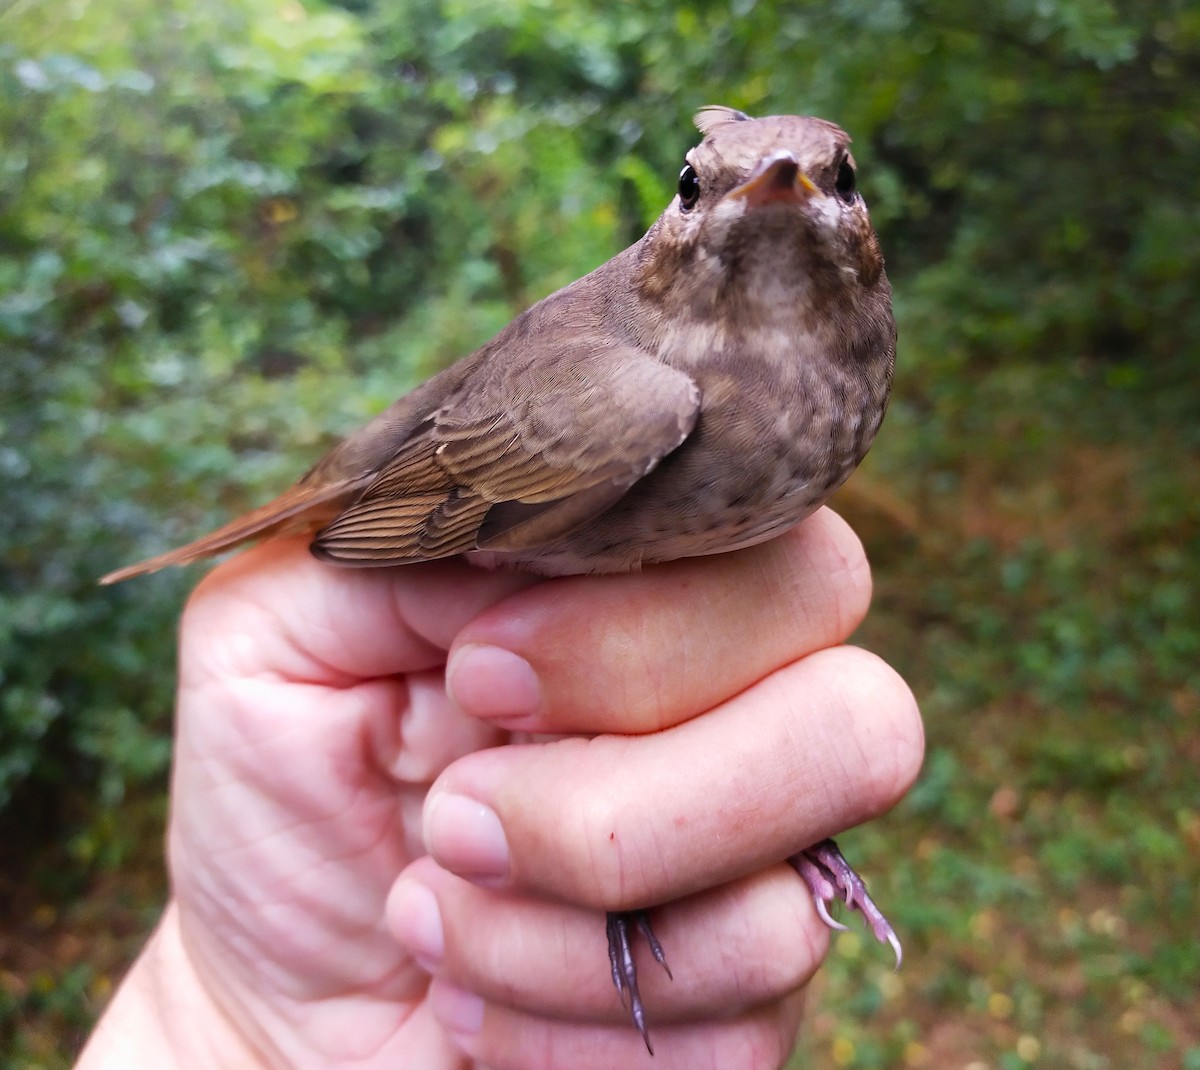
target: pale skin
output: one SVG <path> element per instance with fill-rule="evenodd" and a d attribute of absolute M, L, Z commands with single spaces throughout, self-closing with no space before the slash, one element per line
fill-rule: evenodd
<path fill-rule="evenodd" d="M 81 1070 L 189 1067 L 430 1070 L 648 1067 L 733 1070 L 781 1067 L 799 1034 L 805 987 L 824 955 L 829 937 L 802 882 L 780 859 L 887 810 L 907 791 L 919 768 L 924 740 L 914 701 L 903 681 L 876 656 L 844 644 L 870 601 L 869 569 L 857 538 L 825 509 L 791 533 L 758 548 L 649 568 L 637 575 L 547 581 L 450 562 L 382 570 L 346 571 L 315 562 L 300 539 L 260 545 L 217 568 L 196 590 L 183 617 L 169 854 L 172 896 L 161 922 L 108 1008 L 76 1066 Z M 610 983 L 603 911 L 658 903 L 653 919 L 676 979 L 668 980 L 640 946 L 642 986 L 657 1055 L 651 1060 Z"/>

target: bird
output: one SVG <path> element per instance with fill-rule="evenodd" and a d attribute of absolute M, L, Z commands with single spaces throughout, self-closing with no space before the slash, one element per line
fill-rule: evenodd
<path fill-rule="evenodd" d="M 884 419 L 894 375 L 897 334 L 883 256 L 860 189 L 849 136 L 833 122 L 799 114 L 752 117 L 734 108 L 711 104 L 694 116 L 702 140 L 687 152 L 672 201 L 640 239 L 597 269 L 526 309 L 489 342 L 424 382 L 342 441 L 279 497 L 189 544 L 107 574 L 104 584 L 215 555 L 252 540 L 306 532 L 317 559 L 350 567 L 390 566 L 462 555 L 478 566 L 516 568 L 544 576 L 623 573 L 671 560 L 728 552 L 776 537 L 815 511 L 840 487 L 866 455 Z M 894 930 L 832 840 L 824 840 L 788 859 L 809 888 L 823 922 L 840 929 L 827 908 L 837 900 L 863 913 L 876 938 L 893 946 L 898 968 L 903 954 Z M 647 1047 L 654 1054 L 638 982 L 634 933 L 641 932 L 658 964 L 671 973 L 645 910 L 608 914 L 607 931 L 612 979 Z"/>

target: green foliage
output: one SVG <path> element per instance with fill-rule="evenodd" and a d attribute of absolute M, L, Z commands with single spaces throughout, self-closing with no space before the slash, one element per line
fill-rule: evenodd
<path fill-rule="evenodd" d="M 1062 1035 L 1120 1016 L 1126 1066 L 1143 1049 L 1158 1067 L 1176 1035 L 1160 1000 L 1183 1000 L 1198 963 L 1187 941 L 1200 822 L 1177 756 L 1195 753 L 1198 561 L 1195 455 L 1200 438 L 1193 381 L 1200 324 L 1195 176 L 1200 170 L 1200 13 L 1184 0 L 1015 0 L 976 6 L 929 0 L 603 4 L 599 0 L 227 1 L 211 5 L 122 0 L 0 8 L 0 668 L 0 827 L 61 839 L 76 876 L 55 878 L 63 896 L 135 846 L 121 809 L 132 786 L 160 783 L 167 759 L 172 637 L 188 575 L 168 574 L 101 591 L 93 580 L 109 568 L 185 540 L 286 484 L 329 443 L 433 370 L 484 340 L 526 304 L 590 269 L 638 236 L 670 196 L 694 110 L 705 103 L 826 115 L 850 129 L 897 293 L 902 342 L 900 391 L 867 477 L 921 514 L 923 525 L 872 539 L 880 598 L 864 637 L 913 679 L 929 719 L 929 770 L 886 835 L 918 846 L 912 858 L 884 857 L 883 832 L 862 833 L 927 963 L 908 984 L 920 1003 L 983 1021 L 974 1057 L 1029 1066 L 1040 1031 Z M 812 1027 L 813 1060 L 847 1066 L 959 1065 L 930 1043 L 892 983 L 842 941 L 828 976 L 844 1022 Z M 0 1022 L 30 1014 L 78 1028 L 79 970 L 64 973 L 58 1004 L 38 987 L 0 1003 Z M 1036 955 L 1066 992 L 1065 960 L 1097 971 L 1068 1014 L 1032 989 L 1026 956 Z M 978 955 L 996 914 L 1029 918 L 1042 912 L 994 962 Z M 1138 946 L 1112 939 L 1096 901 L 1114 899 Z M 1108 1066 L 1087 1046 L 1052 1053 L 1062 1065 Z M 1017 814 L 993 818 L 1001 787 L 1017 793 Z"/>

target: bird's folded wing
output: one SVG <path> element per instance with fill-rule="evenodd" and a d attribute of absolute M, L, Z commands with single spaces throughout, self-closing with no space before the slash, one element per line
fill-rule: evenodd
<path fill-rule="evenodd" d="M 536 366 L 513 359 L 480 390 L 477 379 L 450 397 L 379 473 L 362 495 L 317 535 L 312 548 L 322 558 L 349 564 L 380 564 L 442 557 L 477 548 L 510 551 L 546 544 L 604 511 L 688 437 L 700 411 L 700 392 L 692 378 L 630 347 L 610 347 L 581 357 L 577 348 L 565 340 L 559 353 L 541 351 Z"/>

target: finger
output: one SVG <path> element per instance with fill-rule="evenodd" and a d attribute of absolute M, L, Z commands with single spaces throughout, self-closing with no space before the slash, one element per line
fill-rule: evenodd
<path fill-rule="evenodd" d="M 638 1033 L 629 1026 L 584 1024 L 536 1017 L 486 1001 L 448 982 L 434 981 L 429 991 L 433 1011 L 452 1039 L 466 1054 L 493 1070 L 609 1070 L 613 1067 L 645 1066 L 660 1070 L 773 1070 L 783 1065 L 794 1046 L 803 1005 L 802 996 L 796 995 L 778 1005 L 762 1008 L 735 1019 L 664 1026 L 654 1032 L 654 1057 L 649 1056 Z"/>
<path fill-rule="evenodd" d="M 851 646 L 816 653 L 777 672 L 708 714 L 651 736 L 572 738 L 470 754 L 452 765 L 433 785 L 424 812 L 424 836 L 431 853 L 445 867 L 471 879 L 528 889 L 613 911 L 661 902 L 758 870 L 822 839 L 885 811 L 901 797 L 919 771 L 924 739 L 914 700 L 905 683 L 877 657 Z"/>
<path fill-rule="evenodd" d="M 189 600 L 181 630 L 180 748 L 228 763 L 252 784 L 274 769 L 291 774 L 275 778 L 295 806 L 314 795 L 333 799 L 335 786 L 349 786 L 346 771 L 356 769 L 365 758 L 401 785 L 418 785 L 417 812 L 426 787 L 455 757 L 500 741 L 497 729 L 466 716 L 445 696 L 442 668 L 451 637 L 482 608 L 532 581 L 527 577 L 491 573 L 452 562 L 373 570 L 338 569 L 314 560 L 304 539 L 283 539 L 257 546 L 213 570 Z"/>
<path fill-rule="evenodd" d="M 709 708 L 797 657 L 845 640 L 861 620 L 870 599 L 869 569 L 861 545 L 851 529 L 835 514 L 824 509 L 788 535 L 745 551 L 660 565 L 634 575 L 565 578 L 522 591 L 485 610 L 458 635 L 447 668 L 447 684 L 456 702 L 467 712 L 517 730 L 553 733 L 604 731 L 629 734 L 658 730 Z"/>
<path fill-rule="evenodd" d="M 602 913 L 531 897 L 482 889 L 423 859 L 409 867 L 391 891 L 387 910 L 389 929 L 429 972 L 496 1003 L 536 1017 L 629 1026 L 629 1014 L 611 980 Z M 643 966 L 638 981 L 655 1025 L 732 1018 L 785 997 L 808 981 L 825 954 L 829 930 L 819 921 L 810 896 L 789 866 L 779 866 L 655 910 L 653 920 L 656 933 L 668 953 L 673 980 L 642 949 L 634 953 Z"/>
<path fill-rule="evenodd" d="M 363 679 L 441 666 L 454 635 L 486 607 L 535 580 L 510 573 L 492 573 L 453 561 L 369 570 L 338 569 L 319 562 L 307 551 L 307 539 L 273 539 L 236 556 L 207 575 L 189 600 L 182 624 L 184 637 L 203 637 L 208 641 L 185 643 L 180 676 L 185 686 L 198 676 L 228 675 L 241 676 L 277 675 L 286 679 L 341 686 Z"/>

